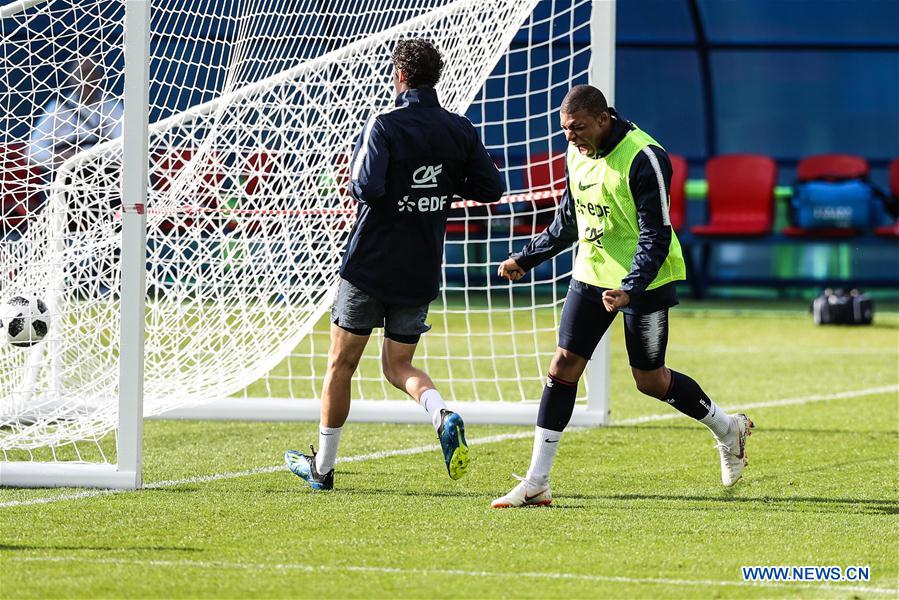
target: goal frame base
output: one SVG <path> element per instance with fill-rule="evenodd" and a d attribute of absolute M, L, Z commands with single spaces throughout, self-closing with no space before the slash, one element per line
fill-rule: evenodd
<path fill-rule="evenodd" d="M 307 421 L 318 422 L 320 417 L 320 405 L 318 401 L 306 400 L 261 398 L 229 398 L 191 407 L 175 409 L 150 418 L 160 419 L 213 420 L 270 421 Z M 448 408 L 457 411 L 468 424 L 522 425 L 534 426 L 536 422 L 539 404 L 535 402 L 450 402 Z M 349 420 L 359 422 L 430 424 L 430 418 L 423 408 L 411 400 L 354 400 L 351 404 Z M 592 410 L 579 405 L 574 411 L 570 424 L 574 426 L 601 426 L 610 424 L 608 410 Z"/>
<path fill-rule="evenodd" d="M 23 461 L 21 462 L 0 462 L 0 487 L 41 488 L 68 487 L 83 487 L 131 490 L 140 488 L 140 474 L 132 470 L 119 470 L 118 466 L 113 464 L 66 463 L 54 462 L 44 463 Z"/>

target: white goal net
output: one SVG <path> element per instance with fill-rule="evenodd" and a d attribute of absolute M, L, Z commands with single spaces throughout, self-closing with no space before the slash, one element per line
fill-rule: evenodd
<path fill-rule="evenodd" d="M 573 256 L 570 251 L 540 266 L 527 280 L 512 286 L 495 276 L 497 264 L 550 222 L 564 183 L 564 137 L 558 129 L 557 107 L 570 86 L 587 82 L 591 55 L 591 0 L 334 0 L 168 0 L 151 3 L 150 126 L 147 216 L 147 286 L 144 415 L 149 416 L 229 398 L 250 404 L 317 399 L 328 349 L 327 318 L 342 250 L 356 213 L 346 188 L 352 144 L 368 117 L 393 105 L 390 53 L 399 38 L 428 37 L 441 49 L 446 65 L 437 93 L 444 108 L 469 115 L 499 166 L 509 193 L 499 204 L 483 208 L 458 199 L 450 212 L 441 297 L 430 306 L 432 331 L 424 336 L 416 358 L 450 401 L 517 404 L 539 400 Z M 0 241 L 0 303 L 17 296 L 43 299 L 48 307 L 49 331 L 43 340 L 25 349 L 0 338 L 0 461 L 116 462 L 112 437 L 117 425 L 119 369 L 123 56 L 124 0 L 50 0 L 20 3 L 24 9 L 3 19 L 0 58 Z M 375 335 L 354 382 L 353 400 L 397 401 L 403 396 L 382 380 Z"/>

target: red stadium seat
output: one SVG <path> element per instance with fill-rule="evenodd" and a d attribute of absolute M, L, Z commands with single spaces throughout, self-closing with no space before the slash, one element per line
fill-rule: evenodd
<path fill-rule="evenodd" d="M 531 156 L 524 175 L 525 188 L 530 192 L 541 192 L 553 190 L 560 192 L 565 189 L 566 181 L 566 158 L 565 153 L 552 154 L 548 153 L 539 153 Z M 550 208 L 555 206 L 560 197 L 550 197 L 525 201 L 532 204 L 532 208 L 537 211 L 536 220 L 527 215 L 522 215 L 512 224 L 512 232 L 516 235 L 533 235 L 545 229 L 552 220 L 555 213 Z"/>
<path fill-rule="evenodd" d="M 245 172 L 246 180 L 244 186 L 245 191 L 247 195 L 251 196 L 261 191 L 260 186 L 271 173 L 274 167 L 274 159 L 269 152 L 262 150 L 250 154 L 246 162 Z"/>
<path fill-rule="evenodd" d="M 268 150 L 258 150 L 248 155 L 240 173 L 240 179 L 243 183 L 242 193 L 245 197 L 234 197 L 240 194 L 226 192 L 219 203 L 225 212 L 231 209 L 243 210 L 237 215 L 228 215 L 224 222 L 225 231 L 232 232 L 242 225 L 243 234 L 255 233 L 259 231 L 261 222 L 267 221 L 264 217 L 250 212 L 255 209 L 264 209 L 271 204 L 266 197 L 272 194 L 272 174 L 276 168 L 276 156 Z M 240 187 L 240 182 L 231 182 L 232 187 Z"/>
<path fill-rule="evenodd" d="M 526 189 L 532 192 L 537 191 L 543 191 L 552 189 L 563 190 L 565 186 L 565 166 L 566 160 L 564 152 L 551 157 L 549 153 L 540 153 L 532 156 L 525 174 Z M 552 199 L 548 199 L 551 204 Z"/>
<path fill-rule="evenodd" d="M 539 222 L 535 224 L 529 219 L 526 220 L 529 222 L 514 224 L 512 228 L 512 233 L 517 236 L 534 236 L 539 234 L 548 228 L 550 222 Z"/>
<path fill-rule="evenodd" d="M 466 234 L 470 236 L 475 236 L 484 233 L 486 230 L 484 226 L 478 223 L 451 220 L 447 221 L 446 230 L 447 235 L 462 236 Z"/>
<path fill-rule="evenodd" d="M 690 228 L 694 234 L 712 236 L 758 236 L 770 233 L 773 221 L 774 195 L 777 173 L 776 163 L 769 157 L 759 155 L 735 154 L 712 158 L 706 165 L 706 174 L 708 185 L 709 224 Z"/>
<path fill-rule="evenodd" d="M 192 162 L 196 150 L 191 148 L 173 149 L 169 154 L 156 153 L 156 163 L 158 165 L 153 174 L 153 189 L 162 192 L 169 190 L 183 169 Z M 224 179 L 224 173 L 216 164 L 215 156 L 208 155 L 203 165 L 197 167 L 205 185 L 193 192 L 202 194 L 203 199 L 208 199 L 215 195 Z"/>
<path fill-rule="evenodd" d="M 678 231 L 683 227 L 685 219 L 685 187 L 688 171 L 688 166 L 686 160 L 681 156 L 674 154 L 669 154 L 672 167 L 672 176 L 669 197 L 669 213 L 671 224 L 674 230 Z"/>
<path fill-rule="evenodd" d="M 867 178 L 870 172 L 870 168 L 867 161 L 863 158 L 851 155 L 839 154 L 823 154 L 804 158 L 797 164 L 797 179 L 801 182 L 816 180 L 841 180 Z"/>
<path fill-rule="evenodd" d="M 5 235 L 14 230 L 23 232 L 26 218 L 29 213 L 38 209 L 43 199 L 41 171 L 38 167 L 29 164 L 24 145 L 20 144 L 10 144 L 5 146 L 0 146 L 0 235 Z"/>

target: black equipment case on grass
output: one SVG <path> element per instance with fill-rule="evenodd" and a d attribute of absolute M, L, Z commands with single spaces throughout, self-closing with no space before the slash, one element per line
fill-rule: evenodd
<path fill-rule="evenodd" d="M 859 291 L 854 289 L 847 293 L 841 289 L 834 290 L 828 289 L 813 300 L 811 308 L 815 324 L 852 324 L 856 325 L 871 324 L 873 317 L 873 304 L 870 298 Z"/>

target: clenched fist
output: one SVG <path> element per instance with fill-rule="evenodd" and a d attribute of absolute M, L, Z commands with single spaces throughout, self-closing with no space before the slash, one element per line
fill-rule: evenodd
<path fill-rule="evenodd" d="M 622 290 L 608 290 L 603 293 L 602 300 L 607 312 L 612 312 L 629 304 L 630 298 L 628 293 Z"/>
<path fill-rule="evenodd" d="M 517 281 L 525 275 L 525 271 L 520 267 L 515 259 L 509 258 L 500 264 L 498 270 L 498 275 L 503 278 L 507 279 L 510 281 Z"/>

